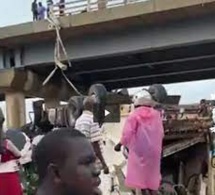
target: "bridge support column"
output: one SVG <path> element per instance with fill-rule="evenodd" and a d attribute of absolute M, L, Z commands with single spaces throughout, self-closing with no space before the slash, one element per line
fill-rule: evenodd
<path fill-rule="evenodd" d="M 7 128 L 19 128 L 22 126 L 26 123 L 26 118 L 25 101 L 25 97 L 23 93 L 21 92 L 6 92 L 5 95 L 6 105 L 7 123 Z"/>

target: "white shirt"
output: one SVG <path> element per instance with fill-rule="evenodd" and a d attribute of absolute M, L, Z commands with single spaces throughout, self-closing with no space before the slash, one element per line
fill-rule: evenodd
<path fill-rule="evenodd" d="M 20 164 L 26 164 L 32 161 L 32 157 L 31 159 L 32 153 L 32 146 L 31 141 L 28 136 L 24 133 L 22 134 L 25 136 L 26 142 L 23 149 L 21 151 L 21 158 L 19 160 Z"/>
<path fill-rule="evenodd" d="M 12 160 L 2 163 L 0 163 L 0 173 L 11 173 L 19 171 L 19 167 L 17 161 L 18 160 Z"/>
<path fill-rule="evenodd" d="M 90 141 L 90 142 L 94 142 L 101 141 L 102 139 L 102 130 L 97 122 L 94 122 L 93 117 L 93 113 L 89 111 L 83 111 L 82 115 L 78 118 L 75 125 L 75 129 L 76 129 L 83 133 Z"/>
<path fill-rule="evenodd" d="M 35 137 L 32 142 L 32 145 L 37 146 L 40 141 L 41 141 L 44 136 L 45 135 L 39 135 Z"/>

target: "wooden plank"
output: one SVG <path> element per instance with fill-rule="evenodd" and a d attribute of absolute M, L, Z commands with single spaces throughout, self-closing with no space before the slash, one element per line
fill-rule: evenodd
<path fill-rule="evenodd" d="M 190 133 L 184 134 L 176 133 L 178 134 L 173 134 L 165 135 L 164 140 L 165 141 L 172 140 L 187 139 L 191 139 L 199 136 L 201 134 L 199 133 Z"/>
<path fill-rule="evenodd" d="M 182 142 L 177 142 L 177 143 L 165 146 L 164 147 L 163 154 L 163 158 L 164 158 L 171 155 L 181 151 L 197 144 L 200 143 L 204 142 L 205 140 L 203 136 L 201 136 L 196 138 L 180 141 Z"/>

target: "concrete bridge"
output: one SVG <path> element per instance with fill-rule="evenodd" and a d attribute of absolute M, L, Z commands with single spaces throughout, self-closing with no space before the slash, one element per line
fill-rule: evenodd
<path fill-rule="evenodd" d="M 69 78 L 82 92 L 86 92 L 89 86 L 94 83 L 103 83 L 109 90 L 124 87 L 133 87 L 151 84 L 152 83 L 168 83 L 213 78 L 215 71 L 214 63 L 215 57 L 214 47 L 215 45 L 215 24 L 214 20 L 215 6 L 215 0 L 153 0 L 105 9 L 103 8 L 96 11 L 91 11 L 69 16 L 60 17 L 59 20 L 62 27 L 61 34 L 67 50 L 72 66 L 66 73 Z M 58 72 L 49 83 L 43 88 L 42 83 L 54 67 L 54 50 L 56 33 L 54 29 L 50 29 L 48 21 L 45 20 L 0 28 L 0 87 L 3 99 L 6 93 L 6 100 L 9 102 L 26 97 L 44 97 L 53 105 L 54 99 L 68 99 L 74 92 L 66 83 Z M 12 113 L 13 105 L 8 113 Z"/>

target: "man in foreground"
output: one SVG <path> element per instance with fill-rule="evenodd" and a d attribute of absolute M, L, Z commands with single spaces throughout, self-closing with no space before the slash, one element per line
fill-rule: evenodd
<path fill-rule="evenodd" d="M 90 143 L 83 134 L 76 130 L 64 128 L 57 130 L 52 132 L 46 135 L 39 143 L 35 149 L 35 152 L 33 156 L 37 169 L 39 177 L 39 186 L 37 191 L 37 195 L 96 195 L 100 194 L 98 187 L 100 183 L 99 176 L 100 172 L 95 163 L 96 157 L 93 149 Z"/>

